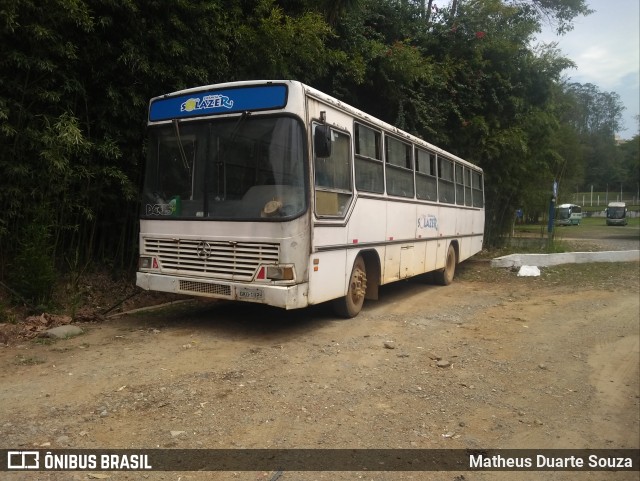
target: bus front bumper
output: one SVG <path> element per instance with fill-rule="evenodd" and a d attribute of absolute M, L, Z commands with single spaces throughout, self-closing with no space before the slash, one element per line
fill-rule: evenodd
<path fill-rule="evenodd" d="M 624 219 L 608 219 L 606 220 L 606 224 L 609 226 L 623 226 L 627 225 L 627 221 L 626 218 Z"/>
<path fill-rule="evenodd" d="M 572 220 L 568 219 L 563 219 L 561 220 L 556 220 L 555 223 L 556 226 L 567 226 L 576 225 L 579 223 L 577 222 L 573 222 Z"/>
<path fill-rule="evenodd" d="M 145 290 L 157 291 L 212 298 L 260 303 L 287 309 L 305 308 L 308 304 L 307 289 L 309 284 L 305 283 L 285 286 L 268 284 L 230 283 L 207 279 L 156 274 L 144 272 L 136 272 L 136 285 Z"/>

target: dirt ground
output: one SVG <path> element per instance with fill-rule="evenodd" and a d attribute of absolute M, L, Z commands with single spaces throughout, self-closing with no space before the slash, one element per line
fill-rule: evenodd
<path fill-rule="evenodd" d="M 408 281 L 382 287 L 379 301 L 367 303 L 358 318 L 339 321 L 325 305 L 289 312 L 257 305 L 216 302 L 186 302 L 160 310 L 114 317 L 98 322 L 79 323 L 85 333 L 75 338 L 53 341 L 15 339 L 0 349 L 0 447 L 11 449 L 112 448 L 473 448 L 640 448 L 640 293 L 638 264 L 584 264 L 544 268 L 541 277 L 519 277 L 510 270 L 492 269 L 487 261 L 471 260 L 459 266 L 455 283 L 445 288 Z M 435 480 L 464 481 L 502 479 L 639 480 L 638 472 L 286 472 L 241 471 L 237 472 L 74 472 L 2 473 L 2 479 L 19 480 L 263 480 Z"/>

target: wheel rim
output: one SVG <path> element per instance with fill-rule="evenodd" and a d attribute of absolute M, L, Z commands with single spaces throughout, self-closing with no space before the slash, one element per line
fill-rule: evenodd
<path fill-rule="evenodd" d="M 366 291 L 366 272 L 357 264 L 351 278 L 349 293 L 350 293 L 350 297 L 353 303 L 356 304 L 363 302 Z"/>
<path fill-rule="evenodd" d="M 454 274 L 456 261 L 454 248 L 450 247 L 449 248 L 446 263 L 445 272 L 445 276 L 448 283 L 452 281 Z"/>

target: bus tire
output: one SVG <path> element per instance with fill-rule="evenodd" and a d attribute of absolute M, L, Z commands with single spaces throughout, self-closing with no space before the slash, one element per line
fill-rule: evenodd
<path fill-rule="evenodd" d="M 362 256 L 358 255 L 355 260 L 353 268 L 350 277 L 346 296 L 333 300 L 333 308 L 337 315 L 344 318 L 353 318 L 361 311 L 365 297 L 367 283 L 366 276 L 366 267 Z"/>
<path fill-rule="evenodd" d="M 447 251 L 446 261 L 444 269 L 433 272 L 433 278 L 435 282 L 440 285 L 446 286 L 451 284 L 454 278 L 456 266 L 457 259 L 456 258 L 456 252 L 454 246 L 450 244 Z"/>

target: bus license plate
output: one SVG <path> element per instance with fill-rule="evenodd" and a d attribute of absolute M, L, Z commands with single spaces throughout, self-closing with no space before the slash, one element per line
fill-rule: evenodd
<path fill-rule="evenodd" d="M 254 300 L 264 300 L 264 293 L 263 289 L 257 288 L 249 288 L 241 287 L 237 289 L 237 295 L 239 299 Z"/>

